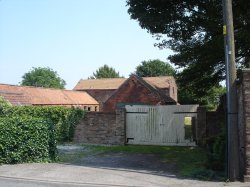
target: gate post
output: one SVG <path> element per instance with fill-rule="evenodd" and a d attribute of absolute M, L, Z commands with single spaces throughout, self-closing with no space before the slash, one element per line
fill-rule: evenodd
<path fill-rule="evenodd" d="M 118 108 L 120 109 L 116 109 L 116 126 L 117 126 L 115 131 L 115 135 L 119 137 L 120 144 L 125 145 L 126 143 L 126 109 L 124 108 Z"/>

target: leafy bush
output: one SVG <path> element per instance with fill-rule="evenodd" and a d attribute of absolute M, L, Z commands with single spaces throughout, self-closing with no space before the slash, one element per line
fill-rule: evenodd
<path fill-rule="evenodd" d="M 44 119 L 35 118 L 30 116 L 16 116 L 14 117 L 1 117 L 0 120 L 0 164 L 2 163 L 11 164 L 27 162 L 37 162 L 52 161 L 57 159 L 57 153 L 55 137 L 55 132 L 52 123 L 44 120 Z"/>
<path fill-rule="evenodd" d="M 12 106 L 10 102 L 6 100 L 2 97 L 0 95 L 0 113 L 1 113 L 7 108 L 11 107 Z"/>
<path fill-rule="evenodd" d="M 79 123 L 79 121 L 83 116 L 84 113 L 83 110 L 79 109 L 60 107 L 49 107 L 25 106 L 22 106 L 18 107 L 10 107 L 3 111 L 1 115 L 4 117 L 23 116 L 31 116 L 37 118 L 42 118 L 46 120 L 50 121 L 55 125 L 56 137 L 57 141 L 60 142 L 65 142 L 72 141 L 74 133 L 75 126 Z"/>
<path fill-rule="evenodd" d="M 211 169 L 219 171 L 223 171 L 225 168 L 225 157 L 226 145 L 226 141 L 225 132 L 223 132 L 219 134 L 212 138 L 208 141 L 208 149 L 209 147 L 208 154 L 208 160 L 207 167 Z"/>

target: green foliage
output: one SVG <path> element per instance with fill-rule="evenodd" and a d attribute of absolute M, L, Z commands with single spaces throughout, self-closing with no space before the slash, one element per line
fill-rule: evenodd
<path fill-rule="evenodd" d="M 1 111 L 0 116 L 0 163 L 6 163 L 11 164 L 27 162 L 36 162 L 53 161 L 57 159 L 57 153 L 56 142 L 72 141 L 75 126 L 78 124 L 83 115 L 83 111 L 79 109 L 59 107 L 47 107 L 21 106 L 19 107 L 7 107 Z"/>
<path fill-rule="evenodd" d="M 225 132 L 223 132 L 211 138 L 207 141 L 208 143 L 208 158 L 207 167 L 214 170 L 223 171 L 225 170 L 225 155 L 226 141 Z"/>
<path fill-rule="evenodd" d="M 58 76 L 57 72 L 47 67 L 45 68 L 40 67 L 34 68 L 33 66 L 32 70 L 27 73 L 25 73 L 22 77 L 21 85 L 26 86 L 44 87 L 47 88 L 55 88 L 64 89 L 66 82 Z"/>
<path fill-rule="evenodd" d="M 6 109 L 12 106 L 10 102 L 6 100 L 2 97 L 0 95 L 0 113 L 1 113 Z"/>
<path fill-rule="evenodd" d="M 222 5 L 221 1 L 211 0 L 207 1 L 201 0 L 192 1 L 188 0 L 179 1 L 173 0 L 127 0 L 128 12 L 132 18 L 138 22 L 142 29 L 146 29 L 149 33 L 156 37 L 159 43 L 155 45 L 161 48 L 169 48 L 175 52 L 168 58 L 172 64 L 182 69 L 181 76 L 178 81 L 182 83 L 180 87 L 183 91 L 187 90 L 186 94 L 197 99 L 203 96 L 209 96 L 211 89 L 225 79 L 225 71 L 224 40 L 222 30 L 223 24 Z M 250 60 L 250 39 L 249 35 L 250 25 L 250 16 L 249 12 L 250 4 L 250 0 L 233 0 L 234 20 L 236 50 L 236 60 L 238 67 L 243 66 L 247 66 Z M 198 103 L 205 102 L 206 98 Z"/>
<path fill-rule="evenodd" d="M 11 107 L 4 111 L 2 115 L 7 117 L 20 116 L 26 115 L 38 118 L 42 118 L 50 121 L 55 125 L 56 137 L 57 141 L 59 142 L 63 142 L 72 141 L 75 127 L 79 122 L 79 121 L 83 116 L 83 110 L 79 109 L 60 107 L 43 107 L 25 106 L 21 106 L 19 107 Z"/>
<path fill-rule="evenodd" d="M 216 110 L 217 107 L 219 103 L 219 97 L 226 93 L 226 88 L 218 84 L 214 84 L 214 85 L 210 87 L 210 89 L 205 91 L 201 91 L 201 92 L 195 88 L 195 84 L 194 84 L 191 82 L 184 81 L 182 80 L 186 78 L 179 74 L 177 75 L 178 93 L 178 100 L 180 104 L 197 104 L 197 103 L 201 105 L 206 106 L 207 110 Z M 204 87 L 201 85 L 204 89 L 206 89 L 204 84 Z M 209 84 L 209 79 L 208 82 L 207 84 Z M 206 92 L 205 96 L 204 93 L 204 92 Z"/>
<path fill-rule="evenodd" d="M 119 72 L 116 72 L 114 68 L 110 67 L 109 66 L 105 64 L 105 65 L 101 67 L 97 70 L 96 71 L 96 72 L 92 74 L 94 75 L 88 78 L 90 79 L 94 79 L 109 78 L 117 78 L 122 77 L 119 74 Z"/>
<path fill-rule="evenodd" d="M 193 86 L 191 82 L 186 84 L 179 79 L 177 77 L 178 91 L 178 102 L 181 104 L 199 104 L 205 106 L 206 106 L 207 110 L 211 111 L 212 110 L 216 110 L 219 104 L 219 97 L 226 93 L 226 88 L 220 85 L 215 85 L 210 89 L 206 91 L 208 93 L 205 95 L 202 94 L 204 93 L 200 93 L 194 90 Z"/>
<path fill-rule="evenodd" d="M 136 67 L 136 71 L 135 74 L 141 77 L 147 77 L 164 76 L 174 76 L 176 72 L 173 67 L 169 64 L 159 60 L 148 60 L 150 61 L 145 61 L 141 62 L 141 64 Z"/>
<path fill-rule="evenodd" d="M 0 164 L 4 163 L 9 164 L 13 164 L 27 162 L 43 162 L 56 160 L 57 156 L 57 151 L 56 147 L 55 134 L 52 123 L 48 122 L 43 119 L 36 118 L 28 116 L 17 116 L 11 117 L 1 117 L 0 120 Z"/>
<path fill-rule="evenodd" d="M 192 118 L 190 117 L 185 117 L 184 120 L 184 125 L 185 135 L 185 139 L 188 139 L 192 141 L 193 137 L 192 126 Z"/>

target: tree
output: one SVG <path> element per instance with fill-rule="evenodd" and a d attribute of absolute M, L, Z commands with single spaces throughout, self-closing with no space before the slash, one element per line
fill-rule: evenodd
<path fill-rule="evenodd" d="M 44 87 L 47 88 L 55 88 L 64 89 L 66 82 L 58 76 L 57 72 L 47 67 L 45 68 L 40 67 L 34 68 L 33 66 L 32 70 L 27 73 L 25 73 L 22 77 L 21 85 L 26 86 Z"/>
<path fill-rule="evenodd" d="M 197 97 L 194 91 L 191 87 L 189 88 L 178 84 L 178 102 L 182 104 L 200 104 L 206 107 L 207 110 L 211 111 L 216 110 L 219 104 L 220 104 L 219 101 L 220 96 L 221 96 L 226 93 L 226 88 L 220 85 L 216 85 L 211 88 L 207 93 L 207 94 L 200 97 Z"/>
<path fill-rule="evenodd" d="M 122 77 L 119 74 L 119 72 L 116 72 L 114 68 L 110 67 L 109 66 L 105 64 L 105 65 L 101 67 L 97 70 L 96 71 L 96 72 L 92 74 L 94 75 L 88 78 L 90 79 L 94 79 L 109 78 L 117 78 Z"/>
<path fill-rule="evenodd" d="M 136 71 L 135 74 L 141 77 L 145 77 L 162 76 L 174 76 L 176 72 L 174 68 L 169 64 L 159 60 L 148 60 L 150 61 L 145 61 L 141 62 L 141 64 L 136 67 Z"/>
<path fill-rule="evenodd" d="M 128 12 L 133 20 L 137 20 L 143 29 L 147 29 L 149 33 L 153 35 L 159 42 L 155 45 L 161 48 L 169 48 L 175 52 L 168 57 L 169 61 L 183 70 L 178 77 L 178 81 L 182 89 L 192 89 L 192 93 L 195 98 L 198 98 L 208 94 L 213 87 L 219 85 L 219 82 L 225 79 L 224 45 L 222 31 L 223 23 L 222 6 L 221 1 L 215 0 L 200 0 L 192 1 L 186 0 L 182 1 L 170 0 L 166 1 L 162 0 L 127 0 Z M 250 39 L 249 35 L 250 25 L 250 13 L 249 15 L 250 4 L 250 0 L 233 0 L 234 17 L 236 50 L 236 61 L 239 67 L 246 66 L 250 61 Z"/>

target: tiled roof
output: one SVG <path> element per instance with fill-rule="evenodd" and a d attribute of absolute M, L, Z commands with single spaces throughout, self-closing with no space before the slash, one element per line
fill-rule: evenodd
<path fill-rule="evenodd" d="M 6 100 L 8 100 L 11 104 L 15 106 L 20 105 L 31 105 L 29 97 L 25 96 L 23 93 L 13 92 L 4 92 L 0 91 L 0 96 L 1 96 Z"/>
<path fill-rule="evenodd" d="M 74 88 L 74 90 L 81 90 L 98 89 L 116 89 L 126 81 L 126 78 L 108 78 L 106 79 L 89 79 L 85 80 L 81 79 Z"/>
<path fill-rule="evenodd" d="M 43 88 L 24 86 L 9 85 L 5 84 L 0 84 L 0 96 L 2 96 L 7 100 L 14 105 L 98 105 L 98 103 L 95 99 L 85 92 L 82 92 L 66 90 L 57 89 Z"/>
<path fill-rule="evenodd" d="M 158 77 L 142 77 L 143 80 L 149 83 L 149 84 L 158 88 L 169 88 L 170 84 L 170 81 L 174 81 L 175 80 L 174 77 L 170 76 L 160 76 Z"/>
<path fill-rule="evenodd" d="M 107 79 L 91 79 L 85 80 L 81 79 L 74 88 L 74 90 L 84 90 L 103 89 L 117 89 L 128 79 L 124 78 L 109 78 Z M 144 80 L 153 86 L 157 87 L 158 88 L 168 88 L 170 84 L 169 81 L 173 80 L 175 79 L 171 76 L 161 76 L 159 77 L 143 77 L 143 81 Z"/>

